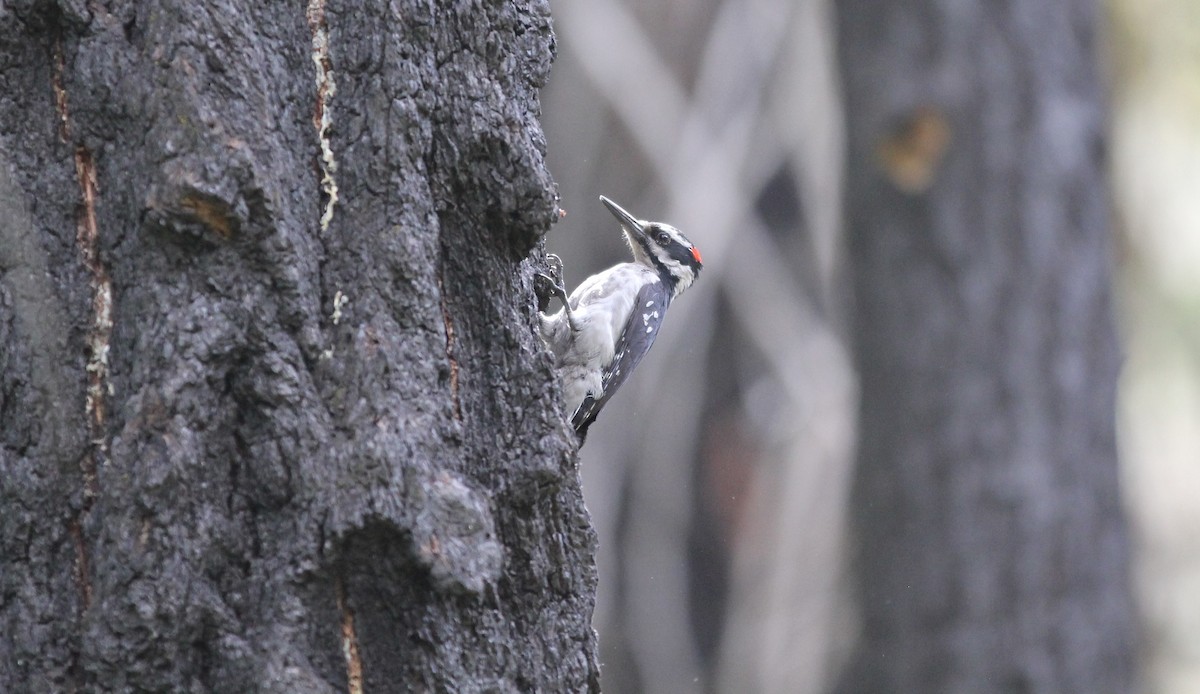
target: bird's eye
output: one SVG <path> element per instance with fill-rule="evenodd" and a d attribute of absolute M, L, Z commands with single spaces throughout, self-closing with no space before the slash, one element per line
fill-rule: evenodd
<path fill-rule="evenodd" d="M 665 232 L 659 232 L 656 238 L 657 243 L 661 246 L 665 246 L 669 244 L 670 240 L 670 236 Z"/>

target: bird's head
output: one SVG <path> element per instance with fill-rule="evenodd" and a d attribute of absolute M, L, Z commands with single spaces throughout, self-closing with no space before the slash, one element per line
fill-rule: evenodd
<path fill-rule="evenodd" d="M 619 221 L 636 262 L 651 268 L 672 288 L 673 295 L 678 296 L 695 281 L 702 267 L 701 253 L 677 228 L 664 223 L 646 221 L 637 219 L 608 198 L 601 196 L 600 200 Z"/>

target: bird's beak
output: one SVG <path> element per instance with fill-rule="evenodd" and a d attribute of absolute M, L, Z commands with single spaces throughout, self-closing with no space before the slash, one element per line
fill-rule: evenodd
<path fill-rule="evenodd" d="M 645 235 L 642 223 L 625 210 L 611 200 L 604 196 L 600 196 L 600 200 L 617 219 L 622 225 L 626 229 L 627 233 L 641 237 Z"/>

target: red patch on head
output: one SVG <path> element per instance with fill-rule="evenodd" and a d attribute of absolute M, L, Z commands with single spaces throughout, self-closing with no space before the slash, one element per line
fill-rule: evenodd
<path fill-rule="evenodd" d="M 700 252 L 697 247 L 692 246 L 690 250 L 693 257 L 697 263 L 702 264 L 702 260 Z"/>

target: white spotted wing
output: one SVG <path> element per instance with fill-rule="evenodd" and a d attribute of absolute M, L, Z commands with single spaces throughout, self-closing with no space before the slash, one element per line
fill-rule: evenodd
<path fill-rule="evenodd" d="M 660 282 L 653 282 L 646 285 L 639 291 L 633 311 L 615 347 L 614 359 L 602 372 L 602 392 L 597 398 L 591 393 L 584 399 L 572 417 L 572 425 L 582 436 L 603 407 L 630 375 L 654 343 L 671 297 L 670 291 Z"/>

